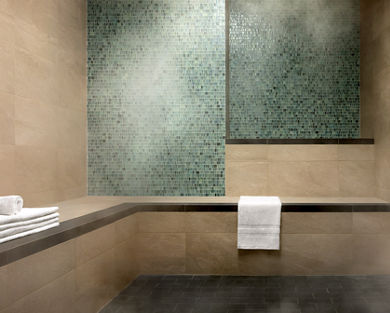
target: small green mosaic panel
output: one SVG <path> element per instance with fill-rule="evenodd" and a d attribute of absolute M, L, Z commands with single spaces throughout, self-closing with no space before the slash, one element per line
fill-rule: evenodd
<path fill-rule="evenodd" d="M 358 138 L 360 134 L 360 112 L 360 13 L 359 0 L 228 0 L 230 8 L 230 98 L 229 105 L 230 139 L 308 138 Z"/>
<path fill-rule="evenodd" d="M 214 196 L 224 195 L 225 84 L 225 0 L 88 0 L 88 141 L 89 157 L 88 161 L 89 195 Z"/>

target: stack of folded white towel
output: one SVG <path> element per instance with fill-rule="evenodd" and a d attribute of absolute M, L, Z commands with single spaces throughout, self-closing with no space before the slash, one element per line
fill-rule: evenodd
<path fill-rule="evenodd" d="M 0 243 L 15 239 L 46 230 L 59 225 L 59 218 L 58 207 L 36 208 L 23 208 L 23 199 L 19 196 L 7 196 L 3 197 L 0 197 Z"/>

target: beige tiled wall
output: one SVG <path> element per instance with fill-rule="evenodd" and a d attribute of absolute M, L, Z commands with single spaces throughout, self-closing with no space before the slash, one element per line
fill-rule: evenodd
<path fill-rule="evenodd" d="M 38 253 L 27 257 L 0 268 L 0 313 L 55 313 L 59 312 L 90 313 L 95 313 L 129 283 L 135 278 L 138 273 L 135 249 L 135 243 L 136 224 L 134 216 L 130 216 L 114 223 Z"/>
<path fill-rule="evenodd" d="M 319 196 L 340 197 L 350 197 L 354 196 L 369 197 L 375 196 L 375 154 L 374 145 L 226 145 L 226 196 L 253 195 L 266 195 L 315 197 Z"/>
<path fill-rule="evenodd" d="M 387 0 L 361 0 L 361 90 L 362 124 L 363 128 L 369 135 L 374 136 L 376 143 L 376 172 L 377 196 L 390 201 L 390 43 L 389 39 L 390 35 L 390 2 Z"/>
<path fill-rule="evenodd" d="M 31 206 L 54 202 L 86 194 L 86 30 L 86 2 L 82 0 L 35 0 L 27 1 L 1 0 L 0 5 L 0 189 L 0 195 L 19 193 L 25 198 L 26 205 Z"/>
<path fill-rule="evenodd" d="M 339 275 L 390 274 L 390 213 L 282 213 L 281 244 L 281 251 L 237 250 L 237 212 L 180 212 L 176 213 L 146 212 L 133 215 L 64 243 L 27 257 L 0 268 L 0 313 L 43 313 L 70 312 L 95 313 L 139 274 L 201 274 L 246 275 Z"/>

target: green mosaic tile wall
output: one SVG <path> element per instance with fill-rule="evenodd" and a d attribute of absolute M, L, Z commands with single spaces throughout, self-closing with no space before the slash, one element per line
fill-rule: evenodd
<path fill-rule="evenodd" d="M 212 195 L 224 195 L 225 77 L 225 4 L 223 0 L 118 0 L 114 1 L 100 0 L 88 0 L 88 141 L 89 157 L 88 161 L 89 191 L 90 195 L 181 195 L 185 196 Z"/>
<path fill-rule="evenodd" d="M 359 97 L 360 69 L 360 23 L 359 0 L 228 0 L 230 8 L 230 126 L 230 137 L 234 139 L 249 138 L 355 138 L 360 136 L 359 123 L 360 101 Z"/>

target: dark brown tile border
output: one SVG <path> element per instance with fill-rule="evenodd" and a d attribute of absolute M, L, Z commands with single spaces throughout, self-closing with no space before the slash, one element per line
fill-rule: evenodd
<path fill-rule="evenodd" d="M 171 203 L 152 203 L 148 204 L 142 203 L 124 203 L 119 205 L 66 221 L 61 223 L 59 227 L 54 228 L 29 236 L 0 244 L 0 267 L 56 245 L 72 239 L 138 212 L 237 212 L 237 203 L 193 203 L 189 204 Z M 305 212 L 390 212 L 390 204 L 384 203 L 367 204 L 351 203 L 309 203 L 305 204 L 297 203 L 287 203 L 282 205 L 282 212 L 298 213 Z"/>
<path fill-rule="evenodd" d="M 347 139 L 228 139 L 224 140 L 226 144 L 373 144 L 375 143 L 374 139 L 367 138 Z"/>

